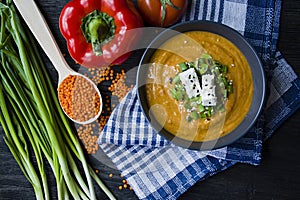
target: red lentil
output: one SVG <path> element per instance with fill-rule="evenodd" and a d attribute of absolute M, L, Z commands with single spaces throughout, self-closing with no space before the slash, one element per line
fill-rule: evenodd
<path fill-rule="evenodd" d="M 94 131 L 93 125 L 95 124 L 85 124 L 87 125 L 82 125 L 77 128 L 77 133 L 79 137 L 79 138 L 82 142 L 88 154 L 95 154 L 97 151 L 99 147 L 97 143 L 98 136 L 94 135 Z"/>
<path fill-rule="evenodd" d="M 133 85 L 132 85 L 129 87 L 127 86 L 125 82 L 126 78 L 125 70 L 122 70 L 121 73 L 117 73 L 115 78 L 113 82 L 112 80 L 112 85 L 107 89 L 112 92 L 112 95 L 114 95 L 118 97 L 119 101 L 121 101 L 126 94 L 132 89 Z"/>
<path fill-rule="evenodd" d="M 65 78 L 58 88 L 58 97 L 62 107 L 66 114 L 71 118 L 77 121 L 82 122 L 86 121 L 96 116 L 100 110 L 101 103 L 100 101 L 100 97 L 92 84 L 88 80 L 83 77 L 74 75 L 70 75 L 66 78 Z"/>
<path fill-rule="evenodd" d="M 112 111 L 116 106 L 115 102 L 112 104 L 108 95 L 103 97 L 103 109 L 101 114 L 97 121 L 91 125 L 86 125 L 80 128 L 80 126 L 77 130 L 88 154 L 95 154 L 98 149 L 97 139 L 107 122 Z M 133 86 L 127 86 L 125 82 L 126 78 L 125 70 L 122 69 L 121 72 L 117 73 L 111 68 L 113 67 L 109 66 L 105 68 L 88 68 L 85 76 L 89 77 L 91 80 L 97 84 L 100 84 L 104 81 L 111 81 L 111 84 L 107 86 L 109 91 L 113 95 L 117 97 L 119 101 L 128 93 Z M 112 174 L 108 176 L 112 177 Z"/>
<path fill-rule="evenodd" d="M 124 177 L 121 173 L 120 176 L 122 179 L 122 184 L 124 185 L 119 185 L 118 188 L 120 190 L 129 188 L 127 189 L 132 190 L 134 189 L 128 184 L 128 183 L 126 179 L 123 179 L 123 177 Z M 109 177 L 112 178 L 113 176 L 113 174 L 109 174 Z"/>

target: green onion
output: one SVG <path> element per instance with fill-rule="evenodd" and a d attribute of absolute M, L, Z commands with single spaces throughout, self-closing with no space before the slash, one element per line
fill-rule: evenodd
<path fill-rule="evenodd" d="M 225 75 L 228 71 L 228 69 L 226 65 L 222 65 L 220 69 L 221 74 L 222 73 L 225 73 Z"/>
<path fill-rule="evenodd" d="M 200 114 L 200 117 L 203 118 L 207 118 L 207 116 L 204 112 Z"/>
<path fill-rule="evenodd" d="M 188 109 L 192 109 L 192 107 L 189 102 L 186 102 L 184 105 L 185 108 Z"/>
<path fill-rule="evenodd" d="M 199 114 L 195 111 L 192 111 L 191 114 L 191 118 L 195 120 L 197 120 L 199 118 Z"/>
<path fill-rule="evenodd" d="M 227 87 L 227 89 L 229 93 L 233 93 L 233 88 L 232 84 L 229 84 Z"/>
<path fill-rule="evenodd" d="M 176 90 L 176 88 L 172 88 L 170 91 L 171 94 L 173 98 L 175 98 L 177 100 L 182 100 L 184 96 L 183 92 L 180 90 Z"/>
<path fill-rule="evenodd" d="M 199 62 L 200 64 L 199 60 L 201 59 L 197 58 L 196 59 L 194 65 L 194 66 L 197 70 L 199 67 Z"/>
<path fill-rule="evenodd" d="M 170 90 L 170 92 L 173 98 L 175 98 L 177 101 L 176 90 L 177 89 L 173 88 Z"/>
<path fill-rule="evenodd" d="M 176 86 L 170 90 L 172 97 L 176 99 L 177 100 L 181 100 L 185 99 L 185 97 L 186 93 L 184 88 L 182 84 L 178 83 L 174 85 Z"/>
<path fill-rule="evenodd" d="M 206 73 L 208 69 L 208 64 L 204 63 L 200 65 L 199 73 L 202 75 Z"/>
<path fill-rule="evenodd" d="M 201 56 L 201 58 L 212 59 L 212 58 L 209 54 L 203 53 Z"/>
<path fill-rule="evenodd" d="M 221 75 L 220 74 L 220 71 L 218 67 L 214 65 L 212 68 L 212 72 L 217 76 Z"/>
<path fill-rule="evenodd" d="M 224 97 L 225 99 L 228 98 L 228 90 L 226 89 L 224 89 Z"/>
<path fill-rule="evenodd" d="M 197 96 L 190 99 L 191 102 L 196 102 L 197 104 L 201 104 L 202 100 L 202 97 L 201 96 Z"/>
<path fill-rule="evenodd" d="M 206 113 L 207 111 L 207 116 L 210 117 L 212 116 L 213 112 L 214 112 L 213 107 L 209 106 L 211 107 L 208 107 Z"/>
<path fill-rule="evenodd" d="M 192 121 L 192 117 L 188 115 L 186 118 L 187 121 L 190 122 Z"/>
<path fill-rule="evenodd" d="M 223 76 L 221 77 L 223 82 L 226 88 L 228 85 L 229 85 L 227 80 L 226 77 Z"/>
<path fill-rule="evenodd" d="M 182 72 L 188 69 L 189 68 L 187 64 L 185 63 L 187 62 L 183 62 L 178 64 Z"/>
<path fill-rule="evenodd" d="M 199 106 L 199 112 L 201 112 L 205 111 L 205 107 L 201 104 Z"/>
<path fill-rule="evenodd" d="M 56 180 L 57 192 L 58 199 L 69 199 L 70 195 L 75 199 L 95 199 L 96 197 L 92 180 L 93 178 L 110 199 L 116 199 L 89 166 L 85 157 L 83 149 L 78 139 L 75 135 L 72 126 L 60 107 L 54 87 L 42 60 L 32 34 L 21 23 L 13 4 L 8 0 L 6 4 L 0 2 L 0 15 L 1 19 L 0 32 L 0 102 L 0 121 L 5 133 L 5 141 L 11 152 L 19 165 L 25 176 L 33 186 L 37 199 L 50 199 L 49 192 L 49 188 L 44 166 L 44 158 L 48 161 Z M 30 154 L 33 153 L 38 167 L 34 167 Z M 32 148 L 32 152 L 28 150 Z M 83 174 L 79 172 L 83 170 Z"/>
<path fill-rule="evenodd" d="M 175 84 L 180 83 L 180 79 L 179 75 L 178 75 L 174 77 L 173 82 Z"/>
<path fill-rule="evenodd" d="M 227 65 L 222 64 L 218 61 L 215 61 L 216 66 L 219 68 L 220 73 L 222 73 L 226 74 L 228 72 L 228 68 Z"/>

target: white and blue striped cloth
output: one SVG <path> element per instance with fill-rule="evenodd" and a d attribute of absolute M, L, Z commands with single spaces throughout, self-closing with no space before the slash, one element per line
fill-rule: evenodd
<path fill-rule="evenodd" d="M 174 145 L 162 137 L 149 125 L 140 108 L 137 99 L 136 88 L 133 88 L 118 106 L 114 110 L 98 140 L 100 146 L 125 177 L 140 199 L 176 199 L 190 187 L 198 181 L 224 170 L 238 162 L 256 165 L 260 164 L 263 141 L 270 137 L 277 127 L 300 106 L 300 80 L 276 48 L 278 36 L 281 0 L 192 0 L 182 20 L 209 20 L 226 24 L 240 32 L 257 51 L 264 65 L 267 76 L 268 93 L 266 105 L 262 114 L 258 121 L 246 135 L 233 144 L 217 150 L 203 152 L 184 149 Z"/>

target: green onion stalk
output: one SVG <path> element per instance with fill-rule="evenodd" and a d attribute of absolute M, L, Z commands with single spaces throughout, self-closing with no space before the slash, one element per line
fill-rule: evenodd
<path fill-rule="evenodd" d="M 44 157 L 48 162 L 56 179 L 56 183 L 58 199 L 69 199 L 70 195 L 75 199 L 96 199 L 93 183 L 93 179 L 111 200 L 116 198 L 113 195 L 95 173 L 92 168 L 87 162 L 83 149 L 68 119 L 62 110 L 58 101 L 57 94 L 52 84 L 50 77 L 41 57 L 35 40 L 31 33 L 21 22 L 11 1 L 6 1 L 6 3 L 0 2 L 0 15 L 1 19 L 0 32 L 0 78 L 0 121 L 5 133 L 5 141 L 12 154 L 26 177 L 32 185 L 37 199 L 50 199 L 49 188 L 44 166 Z M 81 174 L 77 165 L 79 161 L 84 172 L 84 178 Z M 37 167 L 33 163 L 33 159 L 36 159 Z"/>

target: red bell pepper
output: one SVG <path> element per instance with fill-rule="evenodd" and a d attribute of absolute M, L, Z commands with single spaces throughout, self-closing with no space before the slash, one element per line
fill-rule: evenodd
<path fill-rule="evenodd" d="M 126 60 L 130 56 L 130 52 L 140 36 L 141 31 L 132 31 L 144 25 L 141 17 L 135 8 L 133 2 L 129 0 L 73 0 L 65 5 L 60 15 L 59 24 L 60 30 L 67 42 L 68 49 L 71 56 L 76 62 L 85 67 L 101 67 L 113 64 L 120 64 Z"/>

